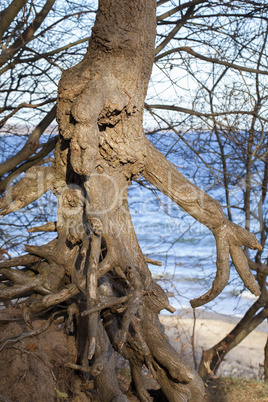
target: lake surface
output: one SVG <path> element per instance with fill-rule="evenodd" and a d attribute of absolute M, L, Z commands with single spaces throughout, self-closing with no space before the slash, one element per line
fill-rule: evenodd
<path fill-rule="evenodd" d="M 150 265 L 151 271 L 162 287 L 175 293 L 175 297 L 170 299 L 170 304 L 179 309 L 190 307 L 189 300 L 202 295 L 210 288 L 216 271 L 216 251 L 214 238 L 210 231 L 185 213 L 164 195 L 149 190 L 134 182 L 129 191 L 129 202 L 132 217 L 137 236 L 144 254 L 149 257 L 163 262 L 161 267 Z M 56 220 L 56 204 L 54 196 L 49 192 L 29 207 L 1 219 L 0 236 L 0 247 L 6 248 L 13 243 L 13 253 L 19 254 L 24 251 L 22 244 L 40 244 L 50 240 L 51 234 L 28 234 L 24 225 L 36 226 L 46 222 Z M 213 301 L 206 305 L 206 308 L 222 314 L 240 316 L 244 314 L 256 298 L 246 289 L 232 266 L 229 284 L 222 293 Z M 186 174 L 189 179 L 195 178 L 195 184 L 206 191 L 211 187 L 209 176 L 195 166 L 190 158 L 181 160 L 178 154 L 172 154 L 168 157 L 174 164 L 180 167 L 181 172 Z M 22 146 L 26 140 L 24 136 L 10 137 L 1 137 L 1 144 L 0 163 Z M 209 194 L 223 203 L 223 188 L 215 187 Z M 237 211 L 234 219 L 235 223 L 243 224 L 243 216 Z M 236 199 L 241 200 L 241 194 L 236 191 L 235 195 Z M 167 141 L 162 146 L 171 146 Z M 168 141 L 172 143 L 171 136 Z"/>
<path fill-rule="evenodd" d="M 210 230 L 189 216 L 166 197 L 158 193 L 157 198 L 151 191 L 134 184 L 129 193 L 129 199 L 133 222 L 143 253 L 150 258 L 163 262 L 161 267 L 149 265 L 154 278 L 158 280 L 160 285 L 175 294 L 175 298 L 170 298 L 170 303 L 177 309 L 190 308 L 189 300 L 202 295 L 210 288 L 216 272 L 216 250 L 214 238 Z M 257 298 L 248 291 L 244 286 L 234 267 L 231 267 L 230 281 L 224 291 L 213 301 L 208 303 L 205 307 L 218 313 L 229 315 L 242 316 Z"/>

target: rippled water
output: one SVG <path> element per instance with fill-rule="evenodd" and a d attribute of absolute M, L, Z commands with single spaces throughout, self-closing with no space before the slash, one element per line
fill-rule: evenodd
<path fill-rule="evenodd" d="M 210 287 L 216 272 L 215 258 L 216 252 L 214 238 L 210 231 L 185 213 L 165 196 L 159 193 L 155 194 L 134 182 L 129 192 L 129 202 L 134 226 L 143 252 L 146 256 L 163 262 L 161 267 L 150 265 L 151 270 L 155 278 L 159 280 L 162 286 L 174 292 L 176 297 L 170 299 L 170 303 L 178 309 L 185 307 L 190 308 L 189 300 L 205 293 Z M 56 220 L 55 200 L 50 192 L 48 193 L 30 207 L 9 216 L 1 219 L 1 238 L 0 247 L 6 247 L 6 237 L 5 232 L 9 231 L 18 244 L 16 249 L 18 254 L 22 252 L 21 245 L 27 242 L 39 244 L 49 240 L 50 234 L 29 234 L 23 229 L 25 224 L 30 222 L 30 226 L 36 226 L 50 220 Z M 209 303 L 207 307 L 223 314 L 240 316 L 245 312 L 256 298 L 248 291 L 243 288 L 245 287 L 232 266 L 229 284 L 217 299 Z M 24 136 L 2 138 L 2 143 L 0 162 L 5 159 L 25 142 Z M 215 189 L 212 195 L 220 201 L 223 192 Z M 194 175 L 189 168 L 191 162 L 184 166 L 190 178 Z M 237 212 L 235 223 L 242 223 L 241 218 Z M 200 187 L 203 183 L 200 178 Z"/>
<path fill-rule="evenodd" d="M 175 293 L 175 297 L 170 299 L 170 304 L 178 309 L 190 307 L 189 300 L 205 293 L 211 286 L 216 270 L 216 250 L 214 238 L 210 231 L 203 225 L 197 222 L 164 196 L 158 194 L 159 199 L 149 190 L 134 185 L 129 195 L 133 223 L 143 252 L 148 257 L 163 262 L 161 267 L 150 265 L 151 272 L 163 287 Z M 232 265 L 229 284 L 221 294 L 213 301 L 207 304 L 206 307 L 221 314 L 242 316 L 256 298 L 245 287 Z"/>

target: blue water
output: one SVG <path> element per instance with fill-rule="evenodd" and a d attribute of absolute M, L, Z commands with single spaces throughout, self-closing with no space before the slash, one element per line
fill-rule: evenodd
<path fill-rule="evenodd" d="M 179 309 L 190 307 L 189 300 L 205 293 L 210 287 L 215 275 L 216 267 L 215 262 L 216 250 L 213 234 L 204 226 L 197 222 L 166 197 L 158 192 L 149 190 L 134 182 L 129 192 L 129 202 L 133 223 L 143 252 L 146 256 L 163 262 L 161 267 L 149 265 L 153 275 L 165 289 L 174 292 L 174 297 L 170 299 L 170 304 Z M 31 205 L 18 212 L 1 219 L 0 236 L 0 247 L 12 250 L 13 255 L 23 253 L 22 243 L 39 244 L 49 241 L 56 234 L 28 233 L 25 228 L 40 225 L 48 221 L 56 221 L 56 201 L 53 193 L 49 192 Z M 246 289 L 232 266 L 231 268 L 230 282 L 223 292 L 205 307 L 221 314 L 242 316 L 256 298 Z M 180 167 L 181 172 L 187 175 L 190 179 L 194 178 L 199 187 L 206 191 L 211 187 L 211 177 L 204 174 L 202 169 L 197 170 L 190 159 L 184 159 L 183 164 L 176 153 L 168 156 L 174 164 Z M 20 148 L 25 141 L 25 136 L 6 137 L 1 139 L 0 150 L 0 163 L 8 157 L 8 153 Z M 216 186 L 209 194 L 223 202 L 223 187 Z M 243 224 L 243 217 L 240 212 L 236 211 L 234 222 Z M 241 199 L 241 194 L 237 191 L 234 196 Z M 168 140 L 163 146 L 169 146 Z"/>
<path fill-rule="evenodd" d="M 179 310 L 190 307 L 189 300 L 202 295 L 210 288 L 216 271 L 216 250 L 214 238 L 210 230 L 189 216 L 165 196 L 158 193 L 156 198 L 153 192 L 135 184 L 130 190 L 129 199 L 133 222 L 143 253 L 150 258 L 163 262 L 161 267 L 149 265 L 154 278 L 158 280 L 160 285 L 169 291 L 174 292 L 174 297 L 170 299 L 170 304 Z M 256 298 L 245 288 L 240 278 L 231 264 L 231 271 L 229 284 L 221 294 L 213 301 L 207 304 L 206 308 L 221 314 L 240 316 L 244 314 Z"/>

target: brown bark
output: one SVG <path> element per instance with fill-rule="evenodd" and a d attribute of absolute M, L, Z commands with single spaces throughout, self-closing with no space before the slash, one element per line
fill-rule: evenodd
<path fill-rule="evenodd" d="M 57 225 L 58 241 L 62 248 L 68 243 L 74 247 L 78 244 L 84 250 L 78 270 L 70 266 L 68 274 L 77 287 L 70 284 L 68 297 L 86 286 L 88 339 L 85 343 L 85 354 L 91 363 L 98 358 L 99 338 L 95 329 L 102 327 L 98 310 L 95 306 L 109 290 L 110 297 L 118 296 L 121 301 L 128 299 L 124 304 L 111 306 L 112 313 L 103 314 L 105 327 L 113 347 L 129 360 L 134 367 L 145 364 L 153 370 L 161 364 L 162 376 L 155 374 L 162 389 L 169 394 L 169 401 L 184 400 L 187 393 L 187 400 L 194 400 L 194 389 L 204 392 L 202 382 L 179 357 L 166 338 L 158 319 L 159 310 L 169 306 L 168 300 L 163 291 L 155 285 L 137 241 L 127 205 L 127 191 L 131 178 L 140 174 L 145 165 L 146 140 L 142 128 L 143 106 L 154 57 L 155 19 L 155 1 L 142 2 L 126 1 L 101 1 L 87 54 L 82 62 L 63 74 L 59 87 L 58 110 L 57 116 L 60 130 L 60 138 L 55 153 L 56 160 L 54 190 L 58 197 L 60 206 Z M 97 376 L 97 384 L 103 400 L 111 400 L 111 394 L 104 391 L 102 375 L 112 387 L 110 378 L 102 368 Z M 101 236 L 105 242 L 108 255 L 98 264 Z M 100 287 L 96 288 L 96 277 L 104 279 L 103 274 L 108 274 Z M 90 251 L 86 252 L 88 234 L 91 238 Z M 92 221 L 98 222 L 99 232 L 92 228 Z M 51 294 L 42 299 L 53 302 Z M 106 364 L 105 369 L 113 371 L 112 365 Z M 87 270 L 87 280 L 83 279 L 83 270 Z M 169 388 L 174 381 L 178 384 Z M 87 358 L 81 360 L 86 364 Z M 39 301 L 39 307 L 44 308 Z"/>
<path fill-rule="evenodd" d="M 227 353 L 240 343 L 242 340 L 268 317 L 268 310 L 261 296 L 250 308 L 244 316 L 231 332 L 226 336 L 218 343 L 208 350 L 203 351 L 203 353 L 198 372 L 203 377 L 210 375 L 214 375 Z M 261 309 L 261 310 L 257 315 L 256 313 Z"/>
<path fill-rule="evenodd" d="M 268 339 L 267 337 L 267 341 L 265 345 L 264 352 L 264 380 L 267 381 L 268 381 Z"/>
<path fill-rule="evenodd" d="M 49 189 L 53 190 L 58 199 L 58 219 L 56 223 L 36 228 L 36 230 L 57 230 L 57 238 L 45 245 L 24 247 L 28 254 L 19 262 L 24 265 L 23 278 L 11 269 L 19 260 L 15 259 L 8 265 L 1 265 L 4 290 L 13 289 L 8 296 L 22 298 L 15 306 L 9 305 L 0 314 L 2 320 L 23 318 L 29 326 L 37 314 L 46 316 L 64 311 L 66 332 L 73 330 L 76 334 L 78 359 L 67 366 L 94 375 L 101 401 L 126 400 L 119 388 L 115 375 L 113 349 L 130 361 L 133 377 L 133 387 L 141 400 L 150 401 L 141 376 L 141 366 L 146 365 L 158 382 L 168 401 L 194 401 L 202 399 L 204 392 L 202 380 L 180 357 L 170 344 L 159 321 L 158 315 L 162 309 L 172 310 L 166 294 L 153 280 L 135 234 L 127 202 L 127 192 L 132 179 L 142 174 L 150 182 L 196 219 L 211 229 L 215 237 L 217 246 L 217 272 L 211 291 L 191 302 L 194 307 L 204 304 L 218 295 L 229 279 L 229 252 L 246 286 L 256 295 L 260 292 L 240 246 L 259 248 L 256 237 L 226 219 L 219 204 L 192 184 L 148 142 L 144 134 L 142 124 L 145 97 L 154 59 L 154 47 L 156 28 L 155 0 L 100 0 L 98 10 L 87 53 L 81 62 L 63 73 L 59 86 L 57 109 L 57 118 L 59 125 L 59 138 L 55 151 L 55 162 L 52 168 L 32 167 L 21 181 L 7 191 L 0 204 L 3 215 L 22 208 Z M 45 180 L 40 188 L 38 177 L 41 171 Z"/>
<path fill-rule="evenodd" d="M 228 282 L 230 269 L 229 260 L 229 252 L 237 271 L 247 288 L 255 295 L 260 295 L 260 290 L 256 281 L 249 268 L 247 259 L 242 250 L 242 245 L 254 249 L 262 249 L 258 243 L 255 235 L 227 220 L 223 212 L 220 204 L 205 193 L 200 190 L 187 179 L 147 140 L 147 149 L 145 169 L 142 173 L 145 178 L 152 184 L 175 202 L 184 210 L 211 230 L 215 238 L 217 247 L 217 273 L 210 290 L 202 296 L 191 301 L 192 307 L 198 307 L 212 300 L 221 292 Z M 158 163 L 154 163 L 157 159 Z"/>

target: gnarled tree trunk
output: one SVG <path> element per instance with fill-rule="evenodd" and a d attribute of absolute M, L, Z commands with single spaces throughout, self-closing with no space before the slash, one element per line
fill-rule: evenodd
<path fill-rule="evenodd" d="M 58 198 L 58 219 L 56 224 L 51 222 L 34 230 L 57 230 L 57 238 L 44 246 L 26 246 L 27 255 L 0 264 L 0 271 L 5 280 L 1 289 L 1 300 L 11 300 L 18 297 L 25 297 L 16 306 L 7 304 L 0 316 L 2 321 L 23 319 L 30 327 L 36 316 L 44 319 L 57 317 L 56 323 L 65 323 L 65 330 L 76 333 L 77 360 L 68 362 L 69 369 L 84 371 L 94 377 L 101 402 L 127 400 L 119 389 L 114 368 L 114 349 L 129 361 L 132 375 L 132 388 L 141 401 L 150 401 L 151 397 L 145 387 L 141 376 L 142 366 L 146 365 L 158 382 L 168 401 L 201 401 L 204 393 L 202 380 L 179 356 L 171 346 L 158 319 L 159 312 L 163 309 L 172 310 L 165 293 L 153 280 L 137 240 L 128 208 L 127 194 L 132 178 L 142 175 L 191 215 L 210 228 L 215 236 L 217 245 L 217 274 L 210 291 L 191 302 L 194 308 L 216 298 L 229 280 L 229 252 L 246 286 L 255 294 L 260 293 L 240 246 L 259 248 L 255 236 L 226 220 L 219 204 L 192 184 L 152 146 L 145 136 L 142 128 L 144 101 L 153 64 L 156 27 L 155 0 L 101 0 L 86 55 L 80 63 L 63 73 L 59 86 L 57 112 L 59 127 L 59 138 L 55 152 L 55 164 L 50 168 L 33 167 L 26 173 L 25 177 L 0 200 L 1 213 L 5 214 L 21 208 L 40 196 L 51 187 Z M 21 272 L 12 268 L 17 265 L 25 266 Z M 36 330 L 26 336 L 37 335 Z M 45 184 L 40 187 L 40 176 Z"/>
<path fill-rule="evenodd" d="M 89 363 L 97 377 L 98 390 L 102 401 L 108 401 L 115 397 L 123 399 L 116 385 L 112 364 L 107 356 L 110 344 L 131 362 L 134 384 L 141 400 L 151 400 L 142 383 L 140 372 L 143 363 L 148 366 L 158 380 L 162 389 L 171 401 L 194 400 L 194 394 L 202 392 L 202 383 L 196 374 L 180 360 L 165 336 L 158 320 L 159 311 L 169 305 L 164 293 L 153 281 L 136 238 L 128 208 L 127 192 L 131 179 L 141 173 L 145 168 L 146 142 L 142 126 L 144 102 L 153 62 L 156 26 L 155 1 L 127 1 L 101 1 L 88 50 L 84 60 L 63 74 L 59 87 L 58 106 L 58 117 L 60 136 L 55 155 L 55 188 L 60 204 L 57 227 L 58 241 L 56 246 L 69 258 L 71 248 L 78 249 L 73 253 L 80 264 L 72 264 L 68 273 L 73 283 L 79 282 L 86 273 L 87 309 L 78 326 L 78 332 L 85 330 L 88 335 L 80 357 L 82 366 Z M 129 299 L 123 308 L 114 307 L 115 315 L 105 309 L 100 320 L 99 311 L 115 296 Z M 103 305 L 96 308 L 101 297 L 105 300 Z M 104 336 L 103 324 L 109 337 Z M 102 243 L 105 256 L 101 255 Z M 89 245 L 88 236 L 92 239 Z M 109 389 L 103 384 L 109 384 Z"/>

